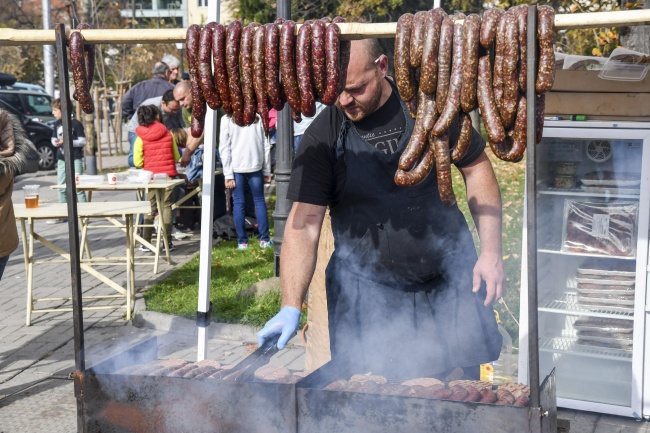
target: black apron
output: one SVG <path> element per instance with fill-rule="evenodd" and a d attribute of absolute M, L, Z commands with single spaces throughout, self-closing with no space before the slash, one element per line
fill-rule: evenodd
<path fill-rule="evenodd" d="M 354 372 L 372 372 L 394 378 L 404 378 L 436 375 L 456 367 L 475 366 L 498 358 L 502 341 L 498 331 L 492 307 L 483 306 L 486 294 L 484 286 L 476 295 L 472 291 L 472 271 L 477 259 L 472 237 L 464 217 L 456 205 L 447 207 L 441 203 L 435 173 L 430 174 L 421 184 L 409 188 L 399 187 L 393 181 L 399 158 L 407 144 L 415 122 L 408 114 L 404 102 L 400 100 L 406 121 L 406 128 L 393 155 L 387 155 L 362 139 L 353 124 L 347 118 L 340 128 L 336 150 L 338 158 L 345 158 L 347 177 L 341 201 L 330 210 L 335 249 L 326 271 L 326 279 L 330 340 L 332 359 Z"/>

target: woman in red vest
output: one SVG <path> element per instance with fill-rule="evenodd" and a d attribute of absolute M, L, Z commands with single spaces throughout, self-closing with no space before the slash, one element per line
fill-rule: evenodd
<path fill-rule="evenodd" d="M 178 147 L 171 133 L 161 121 L 162 115 L 158 107 L 151 105 L 138 107 L 137 113 L 139 125 L 136 129 L 137 138 L 134 144 L 134 165 L 139 168 L 143 168 L 155 174 L 166 174 L 172 178 L 177 176 L 176 162 L 180 159 Z M 172 224 L 172 189 L 166 189 L 164 195 L 164 207 L 162 211 L 162 216 L 167 234 L 170 251 L 175 249 L 171 242 Z M 143 238 L 150 243 L 153 229 L 153 217 L 158 210 L 154 191 L 148 191 L 147 196 L 151 203 L 152 213 L 144 218 L 144 225 Z M 141 246 L 139 250 L 149 252 L 150 250 Z"/>

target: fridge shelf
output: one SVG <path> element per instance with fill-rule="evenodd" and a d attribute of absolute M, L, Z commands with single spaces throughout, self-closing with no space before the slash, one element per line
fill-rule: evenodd
<path fill-rule="evenodd" d="M 614 194 L 610 192 L 602 192 L 586 191 L 580 188 L 565 188 L 545 187 L 542 189 L 538 189 L 538 194 L 543 195 L 573 196 L 586 197 L 592 197 L 612 199 L 630 199 L 639 200 L 639 193 L 633 194 Z"/>
<path fill-rule="evenodd" d="M 550 294 L 551 300 L 543 304 L 539 307 L 539 311 L 553 313 L 572 315 L 580 315 L 592 317 L 612 318 L 634 320 L 633 313 L 622 312 L 613 307 L 591 308 L 588 309 L 578 304 L 578 295 L 575 293 L 567 293 L 558 292 Z"/>
<path fill-rule="evenodd" d="M 556 245 L 552 245 L 546 244 L 537 249 L 538 253 L 551 254 L 566 256 L 587 257 L 605 258 L 612 259 L 631 260 L 635 260 L 637 256 L 610 256 L 601 254 L 581 253 L 560 251 L 559 247 Z"/>
<path fill-rule="evenodd" d="M 632 351 L 628 351 L 610 348 L 590 347 L 576 344 L 577 339 L 573 338 L 559 337 L 551 338 L 539 338 L 539 347 L 540 351 L 545 352 L 559 353 L 594 358 L 606 359 L 611 360 L 632 361 Z"/>

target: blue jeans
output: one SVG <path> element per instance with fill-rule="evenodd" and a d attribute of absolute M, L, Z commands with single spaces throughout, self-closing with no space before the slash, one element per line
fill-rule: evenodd
<path fill-rule="evenodd" d="M 65 161 L 61 160 L 57 160 L 57 183 L 60 185 L 66 185 Z M 82 174 L 83 170 L 83 163 L 82 159 L 74 159 L 74 164 L 75 174 Z M 58 196 L 59 203 L 67 203 L 66 192 L 66 188 L 58 189 Z M 83 203 L 87 202 L 85 192 L 81 191 L 77 191 L 77 203 Z"/>
<path fill-rule="evenodd" d="M 302 134 L 300 135 L 294 136 L 293 140 L 294 158 L 297 154 L 299 146 L 301 140 L 303 135 Z"/>
<path fill-rule="evenodd" d="M 233 217 L 236 231 L 237 231 L 239 244 L 248 243 L 248 239 L 245 227 L 245 186 L 247 182 L 249 185 L 253 196 L 260 240 L 268 242 L 270 240 L 268 222 L 267 209 L 264 197 L 264 178 L 262 170 L 252 173 L 234 173 L 236 186 L 233 191 Z"/>
<path fill-rule="evenodd" d="M 0 259 L 0 281 L 2 278 L 2 276 L 5 269 L 7 263 L 9 259 L 9 255 L 6 256 L 1 258 Z"/>
<path fill-rule="evenodd" d="M 137 138 L 137 134 L 134 132 L 128 132 L 128 138 L 130 146 L 129 154 L 128 155 L 127 162 L 130 167 L 135 167 L 133 159 L 134 157 L 134 144 Z"/>

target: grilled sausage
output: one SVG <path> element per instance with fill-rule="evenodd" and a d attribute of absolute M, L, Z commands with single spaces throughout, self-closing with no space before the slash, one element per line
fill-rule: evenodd
<path fill-rule="evenodd" d="M 537 9 L 538 26 L 537 31 L 539 56 L 538 61 L 538 67 L 536 83 L 536 94 L 542 94 L 550 90 L 554 82 L 555 68 L 555 57 L 553 49 L 554 27 L 554 19 L 555 11 L 551 6 L 545 5 L 539 5 Z"/>
<path fill-rule="evenodd" d="M 280 17 L 278 18 L 274 21 L 274 24 L 281 26 L 285 22 L 285 18 Z"/>
<path fill-rule="evenodd" d="M 279 47 L 280 33 L 279 28 L 276 23 L 271 23 L 266 26 L 265 77 L 266 91 L 269 98 L 269 102 L 272 107 L 278 111 L 282 109 L 284 105 L 282 98 L 282 87 L 280 82 L 279 63 Z"/>
<path fill-rule="evenodd" d="M 453 205 L 456 201 L 455 195 L 453 189 L 451 173 L 451 161 L 449 145 L 449 132 L 447 131 L 439 136 L 430 135 L 429 141 L 433 143 L 435 158 L 439 192 L 442 203 L 447 206 Z"/>
<path fill-rule="evenodd" d="M 253 48 L 254 82 L 254 87 L 257 105 L 257 112 L 260 116 L 265 134 L 268 138 L 269 132 L 269 107 L 267 95 L 265 87 L 265 52 L 266 30 L 266 26 L 260 26 L 255 30 Z"/>
<path fill-rule="evenodd" d="M 192 25 L 188 27 L 186 38 L 186 49 L 191 82 L 192 108 L 191 133 L 193 137 L 200 137 L 203 132 L 206 109 L 206 102 L 201 91 L 198 78 L 198 58 L 200 38 L 200 27 L 197 25 Z"/>
<path fill-rule="evenodd" d="M 535 128 L 536 126 L 535 142 L 538 143 L 542 140 L 543 136 L 544 121 L 545 105 L 545 94 L 540 95 L 536 95 L 535 104 Z"/>
<path fill-rule="evenodd" d="M 463 75 L 463 58 L 464 54 L 463 45 L 463 26 L 460 22 L 454 23 L 453 34 L 453 57 L 450 81 L 446 103 L 442 111 L 431 132 L 435 136 L 439 136 L 448 131 L 453 120 L 456 116 L 460 105 L 460 100 Z"/>
<path fill-rule="evenodd" d="M 87 82 L 89 92 L 94 80 L 95 60 L 95 48 L 94 44 L 84 44 L 84 60 L 86 75 Z M 78 30 L 88 29 L 92 28 L 87 23 L 82 23 L 77 26 Z"/>
<path fill-rule="evenodd" d="M 451 151 L 451 160 L 454 164 L 464 157 L 469 147 L 472 131 L 472 124 L 470 114 L 463 112 L 459 112 L 459 126 L 460 130 L 457 141 L 452 150 Z"/>
<path fill-rule="evenodd" d="M 525 96 L 521 95 L 517 104 L 516 117 L 512 137 L 512 144 L 507 155 L 506 154 L 507 161 L 518 162 L 523 159 L 527 143 L 527 101 Z"/>
<path fill-rule="evenodd" d="M 326 105 L 331 105 L 336 102 L 338 95 L 337 93 L 340 80 L 340 60 L 339 56 L 340 52 L 339 48 L 340 27 L 336 24 L 332 23 L 327 26 L 325 37 L 326 41 L 326 73 L 327 79 L 325 91 L 321 99 L 322 103 Z"/>
<path fill-rule="evenodd" d="M 524 4 L 516 7 L 515 12 L 517 23 L 520 55 L 519 62 L 519 71 L 518 82 L 520 91 L 524 93 L 526 92 L 527 76 L 527 19 L 528 5 Z"/>
<path fill-rule="evenodd" d="M 432 398 L 437 399 L 447 399 L 451 397 L 453 393 L 451 390 L 446 388 L 442 388 L 442 389 L 437 390 L 433 393 Z"/>
<path fill-rule="evenodd" d="M 498 389 L 497 392 L 497 399 L 496 404 L 499 405 L 513 405 L 515 401 L 515 397 L 508 391 L 504 389 Z"/>
<path fill-rule="evenodd" d="M 497 32 L 495 46 L 495 50 L 492 83 L 494 98 L 499 115 L 503 122 L 503 88 L 504 80 L 503 71 L 505 47 L 506 43 L 505 38 L 505 33 L 506 15 L 505 13 L 500 16 L 497 28 Z"/>
<path fill-rule="evenodd" d="M 482 398 L 478 401 L 482 403 L 492 404 L 496 403 L 498 398 L 496 394 L 493 390 L 489 389 L 484 389 L 480 391 L 481 397 Z"/>
<path fill-rule="evenodd" d="M 529 405 L 530 399 L 529 401 L 529 397 L 527 394 L 523 394 L 516 398 L 516 399 L 514 403 L 514 406 L 522 407 L 526 407 Z"/>
<path fill-rule="evenodd" d="M 212 72 L 212 51 L 213 29 L 209 26 L 205 26 L 200 33 L 200 39 L 198 57 L 198 66 L 197 70 L 198 74 L 199 82 L 203 95 L 208 105 L 211 109 L 216 110 L 222 105 L 219 95 L 215 87 Z"/>
<path fill-rule="evenodd" d="M 465 401 L 465 400 L 469 395 L 469 391 L 464 387 L 460 385 L 455 385 L 450 389 L 453 393 L 451 397 L 450 396 L 450 400 L 457 401 Z"/>
<path fill-rule="evenodd" d="M 311 56 L 313 81 L 317 99 L 321 100 L 325 92 L 327 81 L 325 45 L 325 34 L 326 28 L 324 20 L 318 20 L 312 23 L 311 34 Z"/>
<path fill-rule="evenodd" d="M 243 29 L 241 21 L 235 20 L 228 25 L 226 39 L 226 64 L 228 75 L 228 79 L 231 103 L 233 113 L 232 118 L 237 125 L 244 126 L 244 102 L 241 82 L 240 77 L 239 61 L 240 57 L 240 42 Z"/>
<path fill-rule="evenodd" d="M 477 97 L 479 105 L 490 143 L 491 142 L 499 143 L 505 141 L 505 131 L 498 114 L 492 90 L 492 76 L 490 68 L 490 64 L 489 55 L 484 55 L 479 60 Z"/>
<path fill-rule="evenodd" d="M 504 31 L 504 43 L 502 76 L 503 82 L 503 98 L 501 114 L 504 127 L 508 129 L 514 122 L 517 107 L 519 90 L 518 75 L 519 51 L 519 45 L 517 19 L 512 9 L 502 16 L 505 18 Z"/>
<path fill-rule="evenodd" d="M 298 32 L 296 48 L 296 64 L 299 91 L 301 104 L 301 113 L 307 117 L 313 117 L 316 112 L 315 99 L 312 84 L 312 69 L 311 65 L 312 61 L 311 44 L 311 21 L 307 20 L 300 28 Z"/>
<path fill-rule="evenodd" d="M 253 42 L 255 29 L 260 25 L 256 23 L 251 23 L 243 29 L 240 44 L 240 60 L 241 76 L 243 100 L 244 104 L 243 109 L 243 120 L 245 125 L 249 125 L 253 123 L 256 117 L 256 101 L 253 74 L 254 76 L 253 65 Z"/>
<path fill-rule="evenodd" d="M 396 185 L 401 186 L 408 187 L 416 185 L 422 182 L 426 178 L 433 168 L 435 157 L 434 149 L 429 140 L 425 140 L 425 148 L 421 159 L 417 163 L 413 169 L 409 171 L 402 170 L 398 168 L 394 180 Z M 415 135 L 416 131 L 413 132 Z"/>
<path fill-rule="evenodd" d="M 449 87 L 452 55 L 453 40 L 454 32 L 454 24 L 450 17 L 445 17 L 442 21 L 440 39 L 438 53 L 438 69 L 436 95 L 436 107 L 438 112 L 442 113 L 446 104 L 448 91 Z"/>
<path fill-rule="evenodd" d="M 432 95 L 420 95 L 423 101 L 422 108 L 419 109 L 419 114 L 416 118 L 415 126 L 408 143 L 399 160 L 398 168 L 404 171 L 412 170 L 411 169 L 422 155 L 427 144 L 428 136 L 431 129 L 435 121 L 436 112 L 435 109 L 435 101 Z"/>
<path fill-rule="evenodd" d="M 339 85 L 337 89 L 337 96 L 342 92 L 345 87 L 347 79 L 347 71 L 349 63 L 350 57 L 351 42 L 348 40 L 340 40 L 339 45 L 340 55 L 339 60 L 340 70 Z M 338 16 L 332 20 L 332 23 L 341 23 L 345 22 L 345 18 Z"/>
<path fill-rule="evenodd" d="M 485 11 L 482 18 L 480 29 L 480 37 L 479 39 L 482 46 L 486 49 L 490 49 L 495 40 L 499 20 L 504 11 L 503 9 L 493 8 Z"/>
<path fill-rule="evenodd" d="M 226 28 L 221 24 L 216 24 L 213 29 L 212 48 L 213 67 L 216 86 L 224 111 L 229 115 L 233 113 L 231 103 L 225 54 L 226 46 Z"/>
<path fill-rule="evenodd" d="M 280 70 L 283 86 L 287 99 L 289 105 L 294 113 L 299 116 L 301 112 L 301 102 L 296 73 L 295 33 L 296 28 L 295 21 L 287 20 L 283 23 L 280 35 Z"/>
<path fill-rule="evenodd" d="M 468 392 L 468 396 L 466 397 L 464 401 L 469 402 L 477 402 L 481 399 L 481 395 L 479 391 L 474 387 L 470 385 L 465 386 L 465 388 Z"/>
<path fill-rule="evenodd" d="M 398 91 L 403 100 L 410 101 L 415 98 L 415 82 L 413 72 L 410 67 L 410 46 L 411 30 L 413 18 L 413 14 L 407 13 L 400 16 L 397 23 L 395 43 L 395 57 L 394 62 L 395 74 L 395 78 Z"/>
<path fill-rule="evenodd" d="M 426 36 L 423 48 L 420 76 L 419 89 L 428 95 L 432 94 L 436 91 L 438 68 L 438 48 L 440 40 L 440 35 L 442 20 L 441 8 L 437 8 L 428 11 L 425 20 Z"/>
<path fill-rule="evenodd" d="M 465 20 L 463 25 L 464 41 L 464 60 L 462 70 L 462 84 L 460 104 L 462 110 L 468 113 L 474 110 L 478 105 L 476 92 L 477 82 L 479 39 L 479 34 L 481 22 L 480 17 L 475 14 L 471 14 Z"/>
<path fill-rule="evenodd" d="M 417 68 L 421 66 L 423 52 L 423 48 L 425 36 L 425 20 L 428 13 L 424 11 L 419 11 L 413 16 L 412 22 L 409 58 L 411 68 Z"/>
<path fill-rule="evenodd" d="M 72 32 L 69 37 L 70 55 L 70 61 L 73 74 L 73 78 L 75 85 L 75 97 L 78 101 L 82 109 L 85 113 L 90 114 L 94 112 L 94 106 L 92 98 L 89 91 L 88 74 L 87 76 L 86 65 L 84 59 L 84 40 L 81 32 Z"/>

